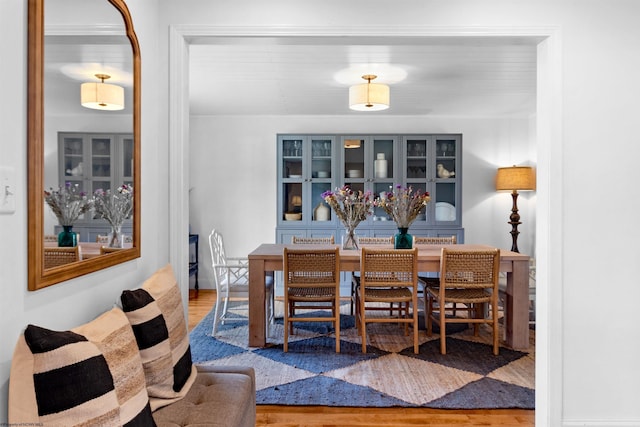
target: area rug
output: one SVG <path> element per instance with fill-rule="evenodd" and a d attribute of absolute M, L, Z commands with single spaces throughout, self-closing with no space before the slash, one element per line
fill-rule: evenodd
<path fill-rule="evenodd" d="M 248 325 L 245 304 L 234 303 L 235 321 L 221 325 L 215 338 L 211 336 L 213 310 L 190 333 L 192 357 L 195 363 L 210 365 L 231 365 L 252 366 L 256 372 L 257 404 L 282 405 L 316 405 L 342 407 L 421 407 L 451 409 L 490 409 L 511 408 L 534 409 L 535 331 L 531 331 L 531 347 L 526 351 L 517 351 L 501 346 L 499 356 L 493 356 L 490 329 L 482 329 L 478 337 L 465 325 L 454 325 L 456 329 L 448 330 L 447 355 L 440 355 L 439 334 L 427 337 L 421 320 L 419 355 L 413 353 L 412 333 L 405 337 L 400 326 L 391 324 L 372 324 L 367 327 L 369 341 L 366 354 L 361 352 L 361 342 L 348 306 L 343 307 L 341 319 L 341 353 L 335 353 L 335 337 L 331 323 L 296 323 L 296 334 L 290 337 L 288 353 L 282 352 L 283 328 L 281 318 L 271 327 L 266 348 L 248 348 Z"/>

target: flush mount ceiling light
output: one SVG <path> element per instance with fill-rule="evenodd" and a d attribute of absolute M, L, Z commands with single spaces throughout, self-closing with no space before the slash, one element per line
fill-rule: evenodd
<path fill-rule="evenodd" d="M 351 86 L 349 89 L 349 105 L 350 109 L 358 111 L 379 111 L 389 108 L 389 102 L 390 96 L 389 85 L 371 83 L 371 81 L 377 78 L 377 75 L 367 74 L 362 76 L 363 79 L 367 80 L 368 83 Z"/>
<path fill-rule="evenodd" d="M 96 74 L 95 76 L 102 81 L 99 83 L 83 83 L 81 86 L 81 105 L 87 108 L 102 110 L 120 110 L 124 109 L 124 88 L 116 85 L 103 83 L 111 76 L 104 74 Z"/>

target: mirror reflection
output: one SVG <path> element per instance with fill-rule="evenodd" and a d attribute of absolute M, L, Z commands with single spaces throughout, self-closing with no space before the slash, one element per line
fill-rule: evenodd
<path fill-rule="evenodd" d="M 137 43 L 126 6 L 122 0 L 45 0 L 31 0 L 29 6 L 30 76 L 41 67 L 42 84 L 30 81 L 29 147 L 30 189 L 42 196 L 30 195 L 30 277 L 29 290 L 33 290 L 140 256 L 136 199 L 138 195 L 136 170 L 139 166 L 139 55 Z M 42 121 L 38 121 L 38 107 L 41 108 Z"/>

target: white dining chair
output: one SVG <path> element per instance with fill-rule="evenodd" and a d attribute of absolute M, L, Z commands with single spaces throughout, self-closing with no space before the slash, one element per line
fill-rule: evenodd
<path fill-rule="evenodd" d="M 244 318 L 237 318 L 229 317 L 229 300 L 249 300 L 248 258 L 244 257 L 227 257 L 222 235 L 214 228 L 209 235 L 209 243 L 216 290 L 216 302 L 212 330 L 212 335 L 216 336 L 218 325 L 230 321 L 247 320 Z M 270 335 L 270 329 L 273 324 L 274 312 L 273 280 L 271 276 L 265 276 L 266 324 Z"/>

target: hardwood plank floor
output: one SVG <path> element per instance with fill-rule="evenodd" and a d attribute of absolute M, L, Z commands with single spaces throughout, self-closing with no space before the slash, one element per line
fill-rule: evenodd
<path fill-rule="evenodd" d="M 531 410 L 443 410 L 423 408 L 341 408 L 310 406 L 295 406 L 257 405 L 257 426 L 287 427 L 294 426 L 317 427 L 348 426 L 353 427 L 378 427 L 391 426 L 398 427 L 426 425 L 432 427 L 456 425 L 460 427 L 471 426 L 528 426 L 533 427 L 535 423 L 535 412 Z M 215 301 L 215 292 L 210 290 L 201 290 L 197 293 L 191 289 L 189 300 L 189 317 L 188 326 L 190 331 L 210 311 Z"/>

